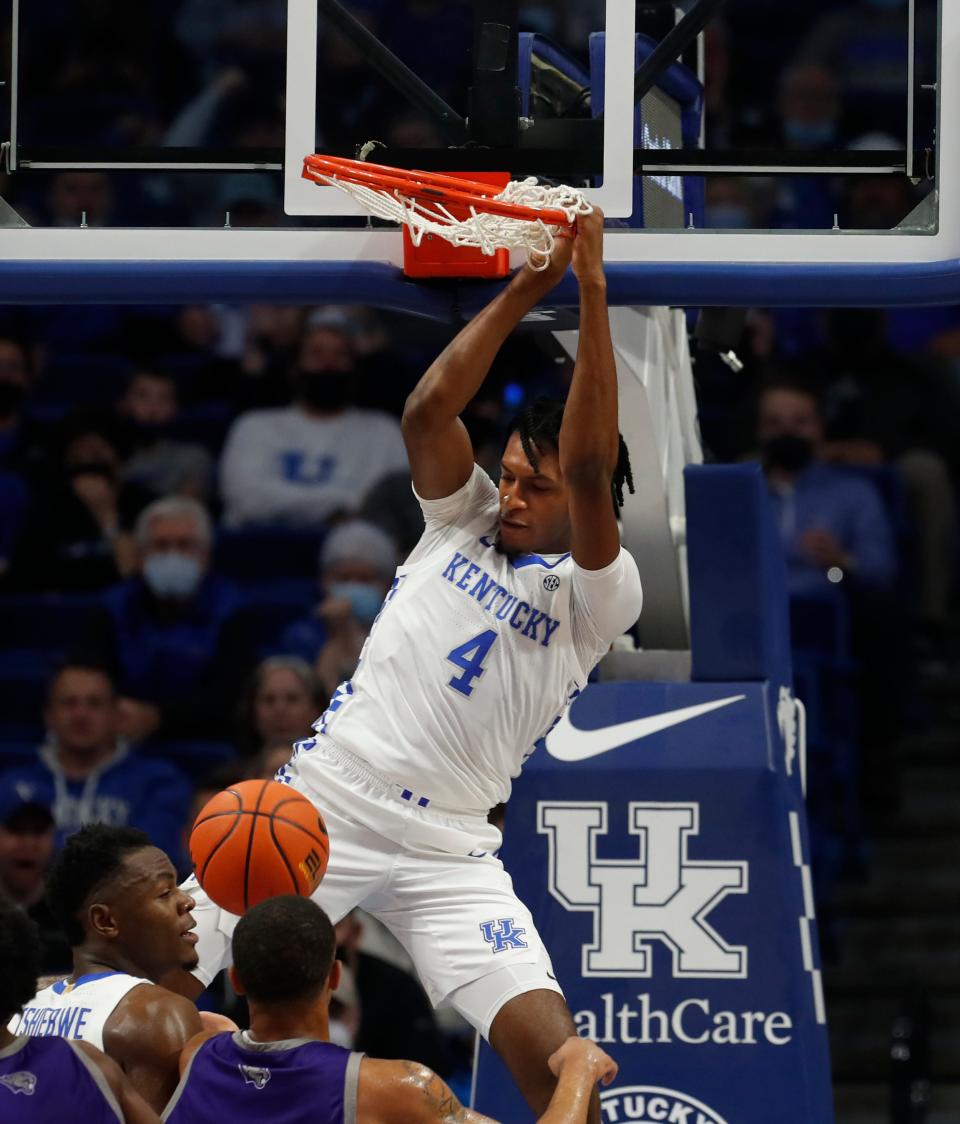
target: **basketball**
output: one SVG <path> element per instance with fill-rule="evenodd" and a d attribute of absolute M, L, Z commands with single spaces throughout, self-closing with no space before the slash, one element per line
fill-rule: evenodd
<path fill-rule="evenodd" d="M 310 801 L 284 784 L 270 780 L 250 780 L 233 785 L 214 796 L 198 814 L 190 835 L 190 853 L 200 885 L 215 903 L 229 912 L 238 915 L 266 899 L 282 894 L 312 895 L 325 874 L 329 855 L 329 842 L 324 820 Z"/>

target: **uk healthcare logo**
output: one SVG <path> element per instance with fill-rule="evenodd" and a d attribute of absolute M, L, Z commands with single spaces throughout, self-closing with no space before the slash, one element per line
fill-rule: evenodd
<path fill-rule="evenodd" d="M 583 977 L 648 978 L 653 974 L 653 942 L 661 942 L 671 953 L 674 978 L 747 978 L 748 948 L 729 944 L 707 921 L 710 912 L 728 895 L 748 892 L 748 862 L 693 860 L 688 855 L 689 840 L 699 833 L 699 803 L 631 802 L 628 806 L 628 831 L 638 839 L 637 859 L 597 859 L 597 839 L 608 832 L 608 802 L 539 801 L 537 831 L 548 836 L 548 890 L 567 910 L 593 913 L 593 940 L 582 947 L 582 973 Z"/>

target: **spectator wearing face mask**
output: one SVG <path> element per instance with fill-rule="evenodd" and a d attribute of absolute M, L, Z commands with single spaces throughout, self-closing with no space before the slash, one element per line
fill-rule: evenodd
<path fill-rule="evenodd" d="M 340 684 L 354 673 L 362 648 L 391 584 L 398 562 L 396 545 L 387 533 L 372 524 L 357 519 L 339 525 L 329 533 L 322 549 L 320 563 L 321 600 L 311 615 L 290 625 L 281 638 L 281 651 L 299 656 L 314 667 L 325 699 L 329 698 Z"/>
<path fill-rule="evenodd" d="M 356 511 L 369 489 L 388 473 L 406 469 L 407 462 L 398 422 L 388 414 L 351 407 L 357 377 L 355 345 L 347 329 L 327 322 L 308 324 L 302 335 L 292 378 L 294 401 L 289 407 L 252 411 L 238 418 L 229 432 L 221 464 L 220 482 L 225 524 L 232 526 L 275 525 L 314 527 L 336 514 Z"/>
<path fill-rule="evenodd" d="M 897 793 L 895 746 L 902 728 L 904 687 L 910 673 L 905 661 L 907 635 L 902 606 L 894 588 L 898 565 L 889 517 L 872 482 L 848 469 L 824 462 L 824 425 L 816 393 L 804 382 L 780 378 L 766 383 L 759 396 L 756 435 L 786 559 L 789 592 L 793 598 L 823 600 L 842 599 L 849 615 L 850 649 L 858 664 L 859 726 L 863 746 L 861 788 L 867 809 L 888 810 Z"/>
<path fill-rule="evenodd" d="M 138 574 L 128 582 L 109 591 L 105 598 L 110 624 L 108 651 L 121 671 L 119 706 L 122 732 L 135 741 L 157 733 L 166 737 L 218 736 L 229 729 L 229 687 L 236 669 L 232 666 L 229 621 L 241 602 L 240 592 L 230 581 L 210 572 L 212 530 L 208 513 L 198 501 L 185 497 L 169 497 L 150 504 L 139 516 L 135 531 L 138 554 Z"/>
<path fill-rule="evenodd" d="M 892 588 L 896 573 L 896 560 L 889 520 L 878 495 L 870 482 L 819 459 L 824 445 L 824 426 L 815 392 L 801 382 L 779 377 L 763 386 L 758 403 L 756 436 L 786 557 L 790 590 L 797 593 L 849 579 L 861 587 L 884 593 Z"/>
<path fill-rule="evenodd" d="M 118 405 L 118 412 L 123 419 L 130 437 L 133 450 L 123 469 L 123 479 L 137 485 L 156 498 L 173 494 L 205 499 L 210 493 L 213 474 L 213 463 L 210 455 L 202 446 L 176 440 L 171 437 L 171 431 L 179 413 L 178 386 L 171 375 L 151 369 L 140 369 L 134 373 L 126 390 Z"/>
<path fill-rule="evenodd" d="M 841 147 L 841 109 L 839 84 L 833 74 L 823 66 L 813 63 L 793 65 L 782 75 L 777 103 L 780 135 L 777 141 L 788 150 L 800 152 L 823 151 Z M 827 176 L 782 176 L 778 184 L 773 215 L 773 225 L 784 228 L 821 230 L 831 228 L 839 206 L 839 197 L 836 187 Z"/>

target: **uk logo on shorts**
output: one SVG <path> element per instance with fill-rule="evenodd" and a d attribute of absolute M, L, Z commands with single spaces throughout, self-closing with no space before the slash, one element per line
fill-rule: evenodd
<path fill-rule="evenodd" d="M 514 918 L 501 918 L 480 923 L 480 928 L 485 941 L 493 946 L 492 953 L 498 953 L 511 948 L 516 949 L 523 949 L 528 947 L 527 942 L 521 939 L 525 934 L 526 930 L 515 925 Z"/>

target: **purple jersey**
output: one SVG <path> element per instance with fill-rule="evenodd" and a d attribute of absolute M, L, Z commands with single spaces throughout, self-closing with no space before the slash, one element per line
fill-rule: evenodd
<path fill-rule="evenodd" d="M 102 1073 L 75 1043 L 59 1037 L 34 1037 L 22 1036 L 0 1051 L 0 1119 L 6 1124 L 58 1124 L 63 1121 L 76 1120 L 88 1124 L 122 1124 L 124 1118 L 117 1100 Z"/>
<path fill-rule="evenodd" d="M 253 1042 L 245 1032 L 219 1034 L 209 1039 L 194 1053 L 162 1118 L 170 1124 L 205 1124 L 218 1120 L 229 1120 L 233 1124 L 259 1124 L 265 1120 L 275 1124 L 354 1124 L 356 1117 L 357 1083 L 362 1055 L 333 1044 L 305 1038 L 266 1043 Z"/>

